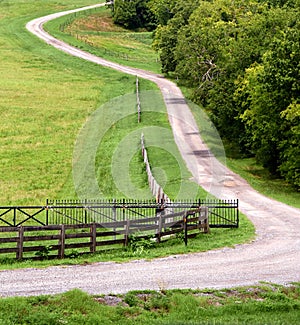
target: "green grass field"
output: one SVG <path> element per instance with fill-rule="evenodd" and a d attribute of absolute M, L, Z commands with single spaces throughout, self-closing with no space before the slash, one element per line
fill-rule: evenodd
<path fill-rule="evenodd" d="M 75 192 L 72 183 L 72 159 L 74 144 L 79 133 L 88 116 L 100 106 L 115 97 L 135 92 L 135 78 L 121 74 L 69 56 L 60 52 L 45 44 L 25 30 L 25 23 L 33 18 L 52 12 L 86 4 L 86 1 L 64 1 L 64 5 L 59 5 L 54 1 L 48 1 L 42 4 L 35 1 L 6 1 L 0 3 L 1 18 L 0 25 L 0 47 L 2 62 L 0 69 L 1 73 L 0 86 L 1 97 L 0 106 L 2 121 L 1 125 L 0 150 L 1 164 L 0 205 L 19 204 L 44 204 L 46 198 L 54 198 L 75 197 Z M 144 80 L 143 85 L 144 90 L 150 89 L 154 86 Z"/>

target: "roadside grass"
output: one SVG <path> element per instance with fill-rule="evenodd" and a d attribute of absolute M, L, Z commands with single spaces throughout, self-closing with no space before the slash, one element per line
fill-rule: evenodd
<path fill-rule="evenodd" d="M 300 191 L 298 191 L 289 184 L 282 179 L 273 176 L 264 168 L 255 161 L 255 158 L 227 158 L 227 164 L 229 168 L 240 175 L 255 189 L 261 193 L 265 195 L 274 199 L 295 207 L 300 208 Z"/>
<path fill-rule="evenodd" d="M 104 7 L 101 7 L 62 17 L 51 21 L 45 24 L 45 30 L 50 31 L 52 35 L 72 45 L 108 60 L 131 67 L 138 68 L 158 73 L 161 71 L 161 66 L 158 58 L 158 54 L 152 49 L 152 33 L 143 31 L 130 31 L 113 24 L 111 17 L 110 10 Z"/>
<path fill-rule="evenodd" d="M 74 197 L 75 191 L 72 185 L 72 153 L 75 139 L 86 119 L 95 109 L 115 97 L 133 92 L 134 78 L 126 76 L 127 82 L 124 82 L 124 75 L 69 56 L 48 46 L 27 32 L 24 27 L 27 21 L 36 17 L 52 12 L 86 4 L 86 1 L 65 0 L 63 5 L 53 1 L 43 2 L 43 7 L 39 1 L 15 1 L 0 2 L 1 19 L 0 24 L 0 47 L 3 63 L 0 67 L 1 74 L 0 87 L 1 97 L 0 108 L 2 119 L 0 143 L 1 169 L 1 180 L 0 187 L 2 204 L 39 204 L 47 198 L 59 198 Z M 112 307 L 99 304 L 100 300 L 76 290 L 60 295 L 23 298 L 1 298 L 0 307 L 0 324 L 59 324 L 68 322 L 70 324 L 104 324 L 115 323 L 124 324 L 211 323 L 229 324 L 236 323 L 296 324 L 299 319 L 299 284 L 293 287 L 274 287 L 262 297 L 257 293 L 258 289 L 251 289 L 254 299 L 244 300 L 234 292 L 225 290 L 220 292 L 210 290 L 203 293 L 177 290 L 170 292 L 164 289 L 139 302 L 136 293 L 128 293 L 123 299 L 129 306 Z M 190 240 L 186 249 L 180 238 L 176 238 L 145 252 L 145 256 L 140 256 L 135 252 L 121 248 L 115 251 L 72 259 L 36 262 L 32 261 L 12 262 L 11 267 L 35 267 L 64 264 L 79 264 L 115 260 L 121 262 L 139 258 L 148 258 L 206 250 L 243 243 L 253 238 L 254 230 L 252 224 L 241 216 L 240 229 L 213 229 L 211 234 L 199 236 Z M 135 155 L 130 161 L 133 170 L 140 170 L 140 159 Z M 225 294 L 231 297 L 225 302 L 218 297 Z M 145 89 L 153 89 L 152 85 L 144 80 Z M 144 174 L 140 173 L 141 179 L 133 182 L 143 183 Z M 211 302 L 211 295 L 217 295 L 216 302 Z M 8 269 L 7 262 L 0 266 Z M 171 180 L 168 173 L 166 179 Z M 139 167 L 134 167 L 136 161 Z M 157 169 L 156 173 L 163 173 Z"/>
<path fill-rule="evenodd" d="M 0 324 L 10 325 L 15 324 L 120 324 L 241 324 L 299 325 L 300 307 L 300 283 L 294 283 L 288 286 L 276 285 L 269 283 L 264 283 L 259 285 L 218 290 L 167 290 L 163 288 L 159 291 L 135 291 L 129 292 L 125 295 L 112 295 L 92 296 L 78 289 L 74 289 L 65 293 L 51 296 L 0 298 Z"/>

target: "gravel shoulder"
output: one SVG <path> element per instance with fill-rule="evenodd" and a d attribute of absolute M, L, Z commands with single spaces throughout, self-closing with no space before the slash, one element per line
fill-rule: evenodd
<path fill-rule="evenodd" d="M 221 164 L 211 155 L 204 157 L 196 153 L 207 149 L 201 138 L 196 124 L 179 88 L 173 83 L 156 74 L 119 65 L 82 51 L 54 38 L 45 32 L 42 27 L 45 22 L 77 10 L 73 10 L 35 19 L 27 24 L 27 29 L 49 44 L 67 53 L 89 61 L 155 82 L 161 90 L 165 100 L 176 143 L 195 181 L 209 192 L 222 199 L 239 198 L 240 209 L 255 224 L 257 237 L 252 243 L 195 254 L 173 256 L 147 261 L 142 260 L 122 263 L 107 262 L 81 266 L 52 267 L 41 269 L 20 269 L 0 272 L 1 296 L 22 296 L 60 293 L 74 288 L 78 288 L 92 294 L 124 293 L 133 290 L 151 289 L 156 290 L 178 288 L 220 288 L 256 284 L 261 281 L 265 281 L 283 284 L 300 281 L 300 210 L 265 197 L 251 188 L 248 183 Z M 102 5 L 102 4 L 79 9 L 83 10 Z"/>

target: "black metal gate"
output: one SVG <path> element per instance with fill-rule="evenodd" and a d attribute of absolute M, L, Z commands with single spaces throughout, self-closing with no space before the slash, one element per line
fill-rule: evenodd
<path fill-rule="evenodd" d="M 95 201 L 87 200 L 47 200 L 46 206 L 7 206 L 0 207 L 0 226 L 40 225 L 44 225 L 90 223 L 103 223 L 112 221 L 133 220 L 155 216 L 160 212 L 165 215 L 200 207 L 208 207 L 209 224 L 211 228 L 237 228 L 239 224 L 238 200 L 207 200 L 168 202 L 143 201 L 122 199 L 117 200 L 112 200 Z"/>

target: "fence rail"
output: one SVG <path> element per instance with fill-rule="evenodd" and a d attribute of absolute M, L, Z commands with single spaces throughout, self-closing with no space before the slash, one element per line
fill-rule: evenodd
<path fill-rule="evenodd" d="M 189 236 L 194 236 L 200 232 L 209 233 L 208 214 L 208 208 L 199 208 L 193 210 L 183 211 L 168 215 L 159 214 L 155 217 L 111 222 L 107 222 L 102 224 L 93 223 L 85 224 L 36 226 L 0 227 L 0 254 L 15 254 L 16 259 L 31 258 L 31 259 L 52 258 L 64 258 L 75 254 L 74 249 L 76 249 L 76 254 L 94 253 L 109 246 L 116 245 L 128 245 L 131 235 L 138 232 L 137 238 L 143 238 L 151 236 L 159 243 L 164 237 L 180 232 L 184 232 L 185 245 Z"/>
<path fill-rule="evenodd" d="M 224 228 L 234 228 L 238 227 L 239 223 L 238 200 L 213 200 L 181 201 L 177 202 L 165 201 L 160 202 L 152 201 L 139 201 L 122 199 L 118 200 L 88 201 L 89 200 L 48 200 L 44 206 L 4 206 L 0 207 L 0 226 L 7 226 L 14 227 L 23 225 L 26 226 L 68 224 L 74 224 L 103 223 L 128 220 L 144 219 L 154 217 L 161 213 L 167 215 L 185 210 L 194 209 L 201 207 L 208 207 L 209 223 L 211 228 L 221 227 Z"/>

